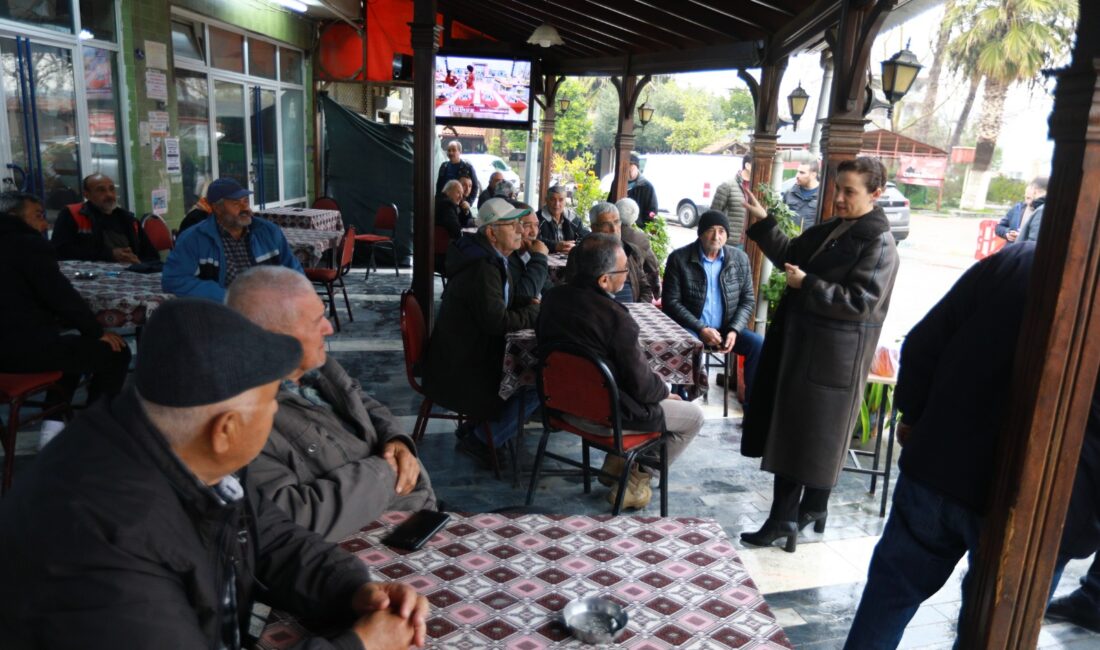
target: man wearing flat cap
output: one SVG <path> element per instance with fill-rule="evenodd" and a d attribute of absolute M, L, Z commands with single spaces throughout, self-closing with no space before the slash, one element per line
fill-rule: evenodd
<path fill-rule="evenodd" d="M 233 178 L 221 178 L 211 183 L 207 191 L 207 201 L 213 209 L 213 218 L 206 219 L 181 234 L 165 263 L 162 276 L 162 290 L 181 296 L 203 297 L 220 302 L 224 300 L 226 289 L 238 275 L 248 268 L 259 265 L 272 265 L 283 266 L 304 273 L 281 229 L 273 223 L 252 214 L 248 197 L 251 192 L 243 188 Z"/>
<path fill-rule="evenodd" d="M 334 329 L 325 315 L 326 309 L 309 279 L 283 267 L 256 267 L 239 276 L 227 293 L 227 304 L 267 330 L 295 337 L 304 349 L 301 361 L 279 388 L 274 426 L 261 454 L 249 465 L 249 479 L 258 491 L 288 513 L 295 522 L 336 542 L 389 511 L 414 511 L 437 508 L 429 477 L 419 463 L 414 442 L 384 405 L 367 394 L 336 360 L 327 355 L 324 342 Z"/>
<path fill-rule="evenodd" d="M 438 405 L 467 416 L 476 427 L 459 429 L 459 448 L 482 461 L 490 459 L 487 431 L 491 431 L 494 446 L 499 447 L 516 434 L 539 403 L 530 387 L 522 387 L 505 402 L 499 396 L 506 333 L 534 327 L 539 308 L 537 299 L 518 291 L 518 278 L 511 275 L 508 257 L 523 244 L 520 218 L 530 213 L 528 208 L 516 208 L 503 199 L 495 198 L 486 202 L 479 210 L 480 227 L 476 235 L 464 237 L 450 244 L 446 256 L 447 284 L 428 348 L 424 370 L 424 391 Z"/>
<path fill-rule="evenodd" d="M 732 352 L 745 357 L 746 408 L 749 400 L 764 338 L 750 328 L 755 305 L 752 275 L 747 255 L 739 249 L 727 244 L 729 225 L 727 215 L 715 210 L 709 210 L 701 215 L 697 228 L 697 241 L 676 250 L 669 257 L 666 265 L 662 296 L 662 307 L 666 314 L 716 352 L 727 354 Z M 720 374 L 719 383 L 730 380 Z"/>
<path fill-rule="evenodd" d="M 297 367 L 303 350 L 294 338 L 269 332 L 228 308 L 208 300 L 178 299 L 160 305 L 145 327 L 132 383 L 115 400 L 102 400 L 84 412 L 39 455 L 0 505 L 0 636 L 8 648 L 251 648 L 250 613 L 256 599 L 290 612 L 312 625 L 338 630 L 335 637 L 309 639 L 309 648 L 395 648 L 424 643 L 428 602 L 406 585 L 373 582 L 364 563 L 291 521 L 282 511 L 250 489 L 243 468 L 264 446 L 276 408 L 275 395 L 281 380 Z"/>

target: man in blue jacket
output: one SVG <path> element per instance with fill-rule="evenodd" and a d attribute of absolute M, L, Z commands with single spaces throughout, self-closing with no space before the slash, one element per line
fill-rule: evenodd
<path fill-rule="evenodd" d="M 1045 203 L 1048 181 L 1047 177 L 1037 177 L 1026 187 L 1024 201 L 1016 203 L 999 222 L 995 228 L 995 234 L 1011 243 L 1016 242 L 1021 232 Z M 1021 241 L 1034 241 L 1038 237 L 1033 237 L 1029 239 L 1025 237 Z"/>
<path fill-rule="evenodd" d="M 226 289 L 238 275 L 246 269 L 258 265 L 280 265 L 304 273 L 301 265 L 295 257 L 281 229 L 265 219 L 254 217 L 249 206 L 248 196 L 251 192 L 242 188 L 233 178 L 222 178 L 212 182 L 207 191 L 207 200 L 212 207 L 214 216 L 189 229 L 179 237 L 165 264 L 162 277 L 162 288 L 167 292 L 182 296 L 196 296 L 223 302 Z"/>

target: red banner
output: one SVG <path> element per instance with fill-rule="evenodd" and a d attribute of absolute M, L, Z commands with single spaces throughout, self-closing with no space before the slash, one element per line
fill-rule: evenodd
<path fill-rule="evenodd" d="M 942 185 L 946 173 L 947 161 L 946 157 L 898 155 L 899 164 L 896 177 L 897 181 L 907 184 L 938 187 Z"/>

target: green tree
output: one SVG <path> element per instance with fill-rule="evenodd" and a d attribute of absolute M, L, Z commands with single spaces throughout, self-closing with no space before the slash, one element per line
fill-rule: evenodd
<path fill-rule="evenodd" d="M 957 0 L 956 6 L 944 20 L 961 25 L 959 31 L 948 47 L 953 57 L 974 60 L 978 72 L 984 75 L 983 104 L 979 120 L 975 159 L 961 202 L 963 208 L 980 209 L 984 206 L 993 156 L 1002 126 L 1005 102 L 1009 87 L 1018 82 L 1035 82 L 1043 68 L 1065 59 L 1069 52 L 1078 12 L 1078 0 Z"/>
<path fill-rule="evenodd" d="M 557 99 L 568 98 L 572 104 L 564 115 L 557 111 L 554 138 L 554 152 L 566 155 L 573 155 L 588 147 L 593 124 L 589 111 L 591 80 L 572 77 L 567 77 L 558 88 Z"/>
<path fill-rule="evenodd" d="M 668 146 L 673 151 L 689 153 L 694 153 L 718 139 L 720 135 L 720 131 L 708 104 L 707 97 L 700 94 L 689 94 L 682 97 L 685 106 L 683 119 L 674 123 L 667 139 Z"/>
<path fill-rule="evenodd" d="M 727 135 L 734 135 L 741 137 L 755 126 L 755 106 L 750 92 L 744 88 L 733 88 L 726 97 L 720 98 L 719 105 L 721 113 L 720 117 L 722 128 Z"/>

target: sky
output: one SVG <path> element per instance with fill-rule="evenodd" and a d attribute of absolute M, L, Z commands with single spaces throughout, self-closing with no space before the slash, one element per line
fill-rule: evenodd
<path fill-rule="evenodd" d="M 1053 84 L 1047 83 L 1030 88 L 1025 85 L 1015 85 L 1010 91 L 1006 104 L 1003 124 L 998 144 L 1002 152 L 1001 173 L 1026 178 L 1049 174 L 1049 163 L 1053 153 L 1053 143 L 1049 140 L 1047 120 L 1053 106 Z M 932 61 L 932 49 L 943 14 L 941 5 L 916 16 L 900 26 L 879 35 L 872 49 L 871 66 L 877 78 L 880 72 L 879 62 L 890 57 L 911 41 L 910 48 L 925 67 L 920 74 L 926 76 Z M 780 88 L 781 103 L 780 116 L 788 116 L 785 98 L 799 83 L 812 96 L 794 138 L 789 135 L 790 126 L 780 131 L 781 140 L 806 141 L 810 139 L 821 91 L 822 73 L 819 54 L 809 54 L 791 57 Z M 743 88 L 744 84 L 736 75 L 736 71 L 713 71 L 675 75 L 678 83 L 711 90 L 720 93 L 731 88 Z M 954 79 L 944 70 L 938 97 L 946 100 L 940 109 L 953 116 L 960 115 L 968 86 L 962 79 Z M 982 93 L 980 89 L 970 117 L 970 124 L 976 124 L 981 113 Z M 885 111 L 874 111 L 871 116 L 877 124 L 887 126 Z"/>

